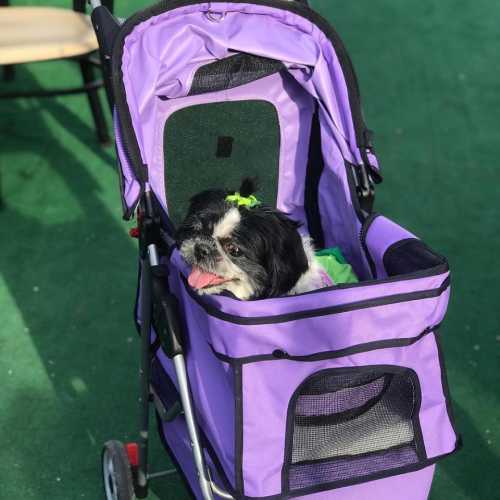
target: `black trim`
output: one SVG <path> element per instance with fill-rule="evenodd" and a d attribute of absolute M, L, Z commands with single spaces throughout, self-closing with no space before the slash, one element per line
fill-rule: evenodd
<path fill-rule="evenodd" d="M 258 325 L 289 322 L 313 317 L 343 313 L 362 309 L 376 307 L 398 303 L 438 297 L 450 286 L 450 277 L 448 276 L 438 288 L 420 291 L 397 294 L 338 305 L 308 310 L 304 310 L 271 316 L 239 316 L 225 312 L 206 302 L 190 287 L 182 274 L 180 276 L 186 290 L 193 299 L 204 309 L 206 313 L 221 320 L 237 324 L 246 325 Z"/>
<path fill-rule="evenodd" d="M 360 241 L 361 247 L 369 266 L 372 278 L 376 280 L 377 276 L 376 266 L 367 245 L 367 238 L 368 232 L 371 227 L 373 223 L 381 214 L 374 212 L 367 217 L 364 221 L 361 228 L 360 235 Z"/>
<path fill-rule="evenodd" d="M 451 424 L 453 430 L 460 444 L 462 443 L 462 436 L 457 430 L 456 420 L 453 408 L 451 393 L 450 393 L 448 380 L 447 373 L 442 345 L 441 336 L 439 330 L 436 330 L 434 336 L 436 344 L 441 371 L 441 379 L 442 387 L 446 403 L 446 408 L 449 420 Z"/>
<path fill-rule="evenodd" d="M 384 268 L 388 276 L 395 276 L 431 268 L 446 263 L 446 258 L 438 254 L 421 240 L 415 237 L 407 237 L 399 240 L 390 245 L 385 251 L 382 260 Z"/>
<path fill-rule="evenodd" d="M 280 351 L 280 356 L 275 355 L 276 350 L 271 354 L 256 355 L 236 358 L 225 355 L 216 351 L 211 347 L 214 354 L 219 360 L 232 365 L 240 365 L 264 361 L 279 361 L 285 359 L 290 361 L 307 362 L 311 362 L 344 357 L 375 350 L 391 348 L 406 347 L 414 344 L 439 327 L 438 325 L 427 328 L 415 337 L 400 339 L 390 339 L 370 342 L 359 344 L 346 348 L 337 350 L 320 352 L 307 355 L 295 356 Z"/>
<path fill-rule="evenodd" d="M 242 462 L 243 456 L 243 410 L 242 375 L 242 366 L 240 363 L 236 363 L 232 366 L 234 375 L 234 387 L 235 409 L 235 482 L 236 490 L 239 496 L 244 496 L 244 491 L 243 468 Z"/>
<path fill-rule="evenodd" d="M 353 207 L 357 217 L 362 225 L 369 214 L 369 213 L 363 210 L 361 206 L 357 191 L 356 178 L 355 169 L 359 168 L 346 160 L 344 160 L 344 165 L 346 173 L 346 177 L 352 202 Z"/>
<path fill-rule="evenodd" d="M 141 11 L 129 18 L 121 27 L 117 35 L 113 50 L 112 61 L 112 82 L 116 105 L 122 126 L 123 136 L 123 147 L 138 180 L 143 185 L 147 180 L 147 168 L 143 164 L 126 99 L 123 77 L 121 68 L 124 43 L 125 39 L 137 25 L 149 18 L 185 6 L 199 4 L 200 0 L 164 0 L 157 4 Z M 251 0 L 253 4 L 276 8 L 297 14 L 316 25 L 331 42 L 340 64 L 347 88 L 352 120 L 356 135 L 357 146 L 362 151 L 366 151 L 366 127 L 362 114 L 359 87 L 356 75 L 351 60 L 343 43 L 336 31 L 325 19 L 302 2 L 287 2 L 280 0 Z M 226 0 L 226 3 L 248 3 L 243 0 Z"/>
<path fill-rule="evenodd" d="M 118 174 L 120 179 L 120 189 L 122 208 L 122 218 L 127 221 L 131 219 L 139 203 L 144 192 L 144 185 L 139 182 L 139 191 L 135 200 L 132 202 L 130 208 L 127 204 L 125 197 L 125 179 L 123 173 L 123 166 L 118 151 L 118 141 L 123 149 L 124 154 L 126 155 L 123 143 L 123 130 L 118 113 L 113 113 L 112 111 L 113 119 L 115 122 L 115 126 L 118 132 L 115 136 L 115 148 Z M 128 165 L 133 168 L 129 158 Z"/>
<path fill-rule="evenodd" d="M 310 487 L 290 491 L 289 484 L 289 468 L 294 465 L 302 465 L 307 462 L 292 463 L 294 425 L 295 427 L 295 406 L 303 386 L 309 383 L 311 379 L 330 374 L 340 375 L 345 374 L 381 373 L 381 375 L 392 374 L 409 374 L 412 381 L 415 386 L 414 390 L 415 398 L 411 420 L 413 425 L 414 435 L 412 443 L 416 446 L 416 452 L 419 463 L 410 465 L 419 469 L 425 467 L 422 462 L 426 463 L 425 447 L 422 434 L 419 417 L 422 395 L 421 387 L 417 373 L 412 368 L 396 365 L 366 365 L 359 367 L 330 368 L 318 371 L 306 377 L 296 389 L 290 399 L 287 411 L 286 434 L 285 451 L 282 472 L 282 492 L 286 497 L 321 491 L 367 482 L 376 478 L 393 476 L 400 468 L 391 469 L 365 476 L 362 476 L 348 480 L 341 480 L 328 483 L 323 483 Z M 320 460 L 332 462 L 343 457 L 332 457 L 327 460 Z M 367 456 L 374 453 L 372 452 L 358 455 Z M 321 461 L 308 461 L 312 463 L 317 463 Z"/>
<path fill-rule="evenodd" d="M 319 119 L 319 104 L 316 103 L 315 110 L 311 122 L 311 128 L 309 146 L 308 161 L 306 169 L 304 199 L 304 208 L 306 216 L 309 233 L 312 238 L 316 248 L 325 248 L 324 235 L 321 220 L 321 216 L 318 199 L 319 185 L 324 168 L 324 161 L 322 152 L 321 129 Z"/>
<path fill-rule="evenodd" d="M 449 270 L 449 266 L 446 261 L 444 264 L 428 269 L 400 276 L 389 277 L 384 279 L 371 279 L 354 283 L 348 283 L 336 285 L 306 292 L 296 295 L 306 295 L 316 293 L 320 293 L 336 289 L 344 289 L 353 288 L 390 283 L 407 281 L 436 276 L 447 273 Z"/>

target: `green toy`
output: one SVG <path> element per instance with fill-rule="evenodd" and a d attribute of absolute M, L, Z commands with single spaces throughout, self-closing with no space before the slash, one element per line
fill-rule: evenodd
<path fill-rule="evenodd" d="M 331 247 L 333 248 L 328 248 L 315 252 L 315 256 L 318 261 L 335 285 L 346 283 L 356 283 L 359 281 L 350 264 L 347 263 L 339 247 Z"/>

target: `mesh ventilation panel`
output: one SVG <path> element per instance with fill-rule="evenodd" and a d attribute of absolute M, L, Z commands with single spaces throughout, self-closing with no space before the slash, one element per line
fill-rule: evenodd
<path fill-rule="evenodd" d="M 252 82 L 280 71 L 284 66 L 282 62 L 275 60 L 243 53 L 237 54 L 203 66 L 196 71 L 190 91 L 189 95 L 196 95 L 204 93 L 229 89 Z"/>
<path fill-rule="evenodd" d="M 419 393 L 413 371 L 386 372 L 372 371 L 339 373 L 335 371 L 327 371 L 313 376 L 303 384 L 294 398 L 292 419 L 293 423 L 292 440 L 288 456 L 288 488 L 292 490 L 306 488 L 322 484 L 354 479 L 418 462 L 416 447 L 415 415 L 418 410 Z"/>
<path fill-rule="evenodd" d="M 243 101 L 208 103 L 183 108 L 173 113 L 166 122 L 164 133 L 165 187 L 170 215 L 174 223 L 179 223 L 187 211 L 189 200 L 193 195 L 205 189 L 214 188 L 238 189 L 244 176 L 257 176 L 260 182 L 259 199 L 273 206 L 276 202 L 280 143 L 280 131 L 276 108 L 269 102 L 257 100 Z"/>

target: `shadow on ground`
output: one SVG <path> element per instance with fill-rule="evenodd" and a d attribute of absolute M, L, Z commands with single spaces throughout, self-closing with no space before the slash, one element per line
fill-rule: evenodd
<path fill-rule="evenodd" d="M 16 478 L 2 483 L 3 492 L 10 498 L 67 499 L 69 490 L 75 492 L 73 498 L 99 498 L 101 494 L 99 456 L 102 443 L 111 438 L 131 440 L 135 437 L 136 415 L 138 344 L 132 322 L 132 311 L 136 282 L 136 252 L 120 218 L 117 180 L 113 171 L 114 153 L 111 148 L 104 149 L 97 144 L 89 118 L 79 107 L 87 106 L 85 96 L 66 99 L 30 100 L 1 103 L 2 166 L 4 207 L 0 213 L 0 271 L 10 300 L 14 303 L 22 322 L 22 331 L 4 331 L 5 341 L 0 345 L 10 347 L 14 336 L 24 337 L 27 345 L 31 344 L 36 352 L 15 351 L 16 360 L 11 363 L 8 396 L 0 404 L 2 429 L 13 429 L 6 436 L 1 453 L 9 454 L 0 466 L 0 476 Z M 174 479 L 160 480 L 155 488 L 163 498 L 182 498 Z M 153 458 L 159 468 L 170 465 L 168 459 L 156 445 Z M 17 76 L 37 86 L 29 70 L 21 67 Z M 22 377 L 15 379 L 21 369 Z"/>

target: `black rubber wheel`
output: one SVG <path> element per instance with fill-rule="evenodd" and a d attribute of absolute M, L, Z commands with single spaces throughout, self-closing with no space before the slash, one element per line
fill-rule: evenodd
<path fill-rule="evenodd" d="M 115 440 L 105 443 L 102 453 L 102 463 L 103 481 L 105 496 L 106 500 L 136 500 L 135 496 L 131 469 L 127 453 L 123 444 L 118 441 Z"/>

